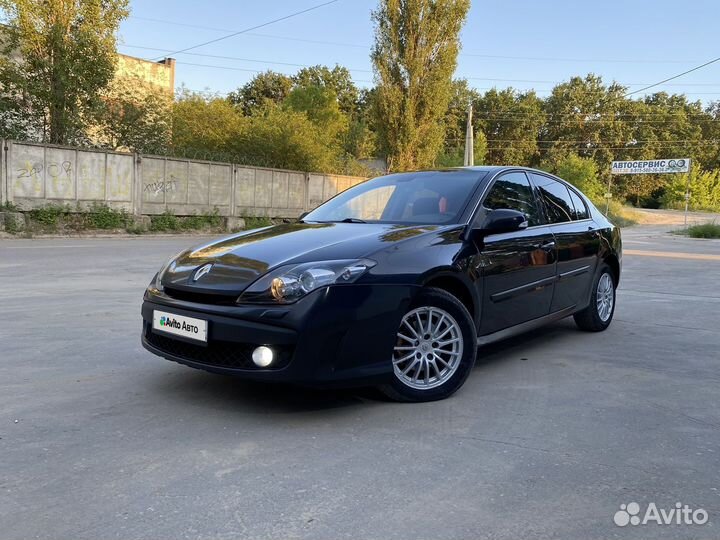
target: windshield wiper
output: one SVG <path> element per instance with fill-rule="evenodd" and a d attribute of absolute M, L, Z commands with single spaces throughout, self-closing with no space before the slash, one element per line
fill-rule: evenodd
<path fill-rule="evenodd" d="M 352 217 L 347 217 L 349 218 L 345 218 L 339 222 L 346 223 L 367 223 L 367 222 L 361 219 Z"/>

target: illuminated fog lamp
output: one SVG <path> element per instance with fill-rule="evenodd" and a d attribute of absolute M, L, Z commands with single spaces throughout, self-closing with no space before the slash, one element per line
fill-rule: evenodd
<path fill-rule="evenodd" d="M 255 364 L 259 367 L 263 368 L 267 367 L 272 363 L 274 355 L 272 349 L 266 346 L 258 346 L 252 353 L 252 359 Z"/>

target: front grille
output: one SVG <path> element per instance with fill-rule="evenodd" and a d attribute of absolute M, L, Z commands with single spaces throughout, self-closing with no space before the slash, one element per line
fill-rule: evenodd
<path fill-rule="evenodd" d="M 178 300 L 196 303 L 218 305 L 234 305 L 239 297 L 239 292 L 231 295 L 223 294 L 214 294 L 183 290 L 165 286 L 164 289 L 165 294 L 173 298 Z"/>
<path fill-rule="evenodd" d="M 158 334 L 151 331 L 149 325 L 146 325 L 145 335 L 148 342 L 154 347 L 175 356 L 210 366 L 226 368 L 251 370 L 266 369 L 279 369 L 284 367 L 289 363 L 292 353 L 292 347 L 272 347 L 276 355 L 276 359 L 269 368 L 259 368 L 252 362 L 252 351 L 260 344 L 248 344 L 218 341 L 209 341 L 206 346 L 197 345 Z"/>

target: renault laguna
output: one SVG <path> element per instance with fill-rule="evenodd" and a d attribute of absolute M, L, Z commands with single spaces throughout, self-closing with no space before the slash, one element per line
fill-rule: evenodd
<path fill-rule="evenodd" d="M 621 269 L 621 234 L 579 190 L 561 179 L 541 171 L 515 167 L 472 167 L 393 174 L 369 180 L 341 193 L 294 222 L 247 231 L 186 250 L 168 260 L 153 279 L 144 295 L 142 345 L 152 353 L 191 367 L 263 381 L 279 381 L 310 385 L 375 385 L 394 400 L 427 401 L 448 397 L 465 383 L 477 358 L 479 345 L 503 339 L 571 315 L 581 331 L 603 331 L 612 321 Z"/>

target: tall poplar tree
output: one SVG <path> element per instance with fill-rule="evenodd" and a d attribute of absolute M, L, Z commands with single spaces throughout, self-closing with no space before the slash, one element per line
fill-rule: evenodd
<path fill-rule="evenodd" d="M 375 104 L 380 150 L 385 153 L 390 170 L 408 170 L 425 168 L 433 165 L 442 148 L 445 134 L 444 120 L 452 94 L 452 77 L 455 70 L 460 47 L 459 34 L 470 6 L 470 0 L 380 0 L 379 8 L 372 13 L 375 24 L 375 40 L 371 55 L 375 70 L 377 89 Z"/>

